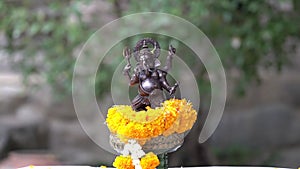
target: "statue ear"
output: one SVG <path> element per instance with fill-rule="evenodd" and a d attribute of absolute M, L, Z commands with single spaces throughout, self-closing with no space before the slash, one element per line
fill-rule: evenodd
<path fill-rule="evenodd" d="M 161 62 L 157 59 L 155 59 L 155 67 L 159 67 L 161 64 Z"/>

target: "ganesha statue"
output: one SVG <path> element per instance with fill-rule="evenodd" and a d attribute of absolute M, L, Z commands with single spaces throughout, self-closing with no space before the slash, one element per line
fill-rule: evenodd
<path fill-rule="evenodd" d="M 167 168 L 166 153 L 175 151 L 183 144 L 184 138 L 195 122 L 197 117 L 197 112 L 193 109 L 192 104 L 184 98 L 180 99 L 173 97 L 170 100 L 165 98 L 163 92 L 164 90 L 168 92 L 170 96 L 174 95 L 179 85 L 177 81 L 174 85 L 170 85 L 167 80 L 168 72 L 172 66 L 172 60 L 176 51 L 174 47 L 170 45 L 168 50 L 168 54 L 166 58 L 166 65 L 160 69 L 161 63 L 159 59 L 161 47 L 157 41 L 150 38 L 143 38 L 137 42 L 133 50 L 126 47 L 123 51 L 123 55 L 128 62 L 123 70 L 124 75 L 129 79 L 129 86 L 138 85 L 138 95 L 131 101 L 131 105 L 114 105 L 108 111 L 106 123 L 111 133 L 109 140 L 110 144 L 115 151 L 121 155 L 117 157 L 113 165 L 117 168 L 123 168 L 148 169 L 155 168 L 159 165 L 163 168 Z M 137 63 L 132 71 L 131 61 L 132 55 Z M 162 158 L 159 159 L 157 155 Z"/>
<path fill-rule="evenodd" d="M 174 94 L 178 85 L 176 82 L 174 86 L 169 85 L 166 78 L 168 70 L 171 68 L 173 55 L 175 54 L 176 50 L 171 44 L 169 47 L 169 54 L 166 61 L 167 65 L 162 69 L 158 68 L 162 65 L 158 59 L 160 52 L 160 46 L 158 42 L 152 39 L 148 38 L 141 39 L 143 40 L 138 41 L 134 49 L 134 53 L 133 54 L 137 62 L 137 66 L 135 68 L 132 76 L 130 76 L 131 65 L 130 61 L 131 53 L 129 48 L 125 48 L 123 54 L 127 61 L 128 62 L 124 69 L 124 74 L 128 77 L 130 86 L 137 84 L 139 85 L 138 90 L 138 95 L 133 99 L 132 104 L 132 108 L 137 111 L 142 110 L 147 110 L 145 109 L 148 105 L 152 108 L 159 107 L 164 100 L 162 90 L 164 89 L 169 92 L 170 96 Z M 153 50 L 149 50 L 149 44 L 153 45 Z"/>

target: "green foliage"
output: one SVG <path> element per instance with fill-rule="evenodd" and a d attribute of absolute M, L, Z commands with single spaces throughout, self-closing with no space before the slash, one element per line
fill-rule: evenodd
<path fill-rule="evenodd" d="M 78 2 L 60 1 L 28 1 L 0 1 L 0 16 L 1 22 L 0 26 L 1 30 L 5 32 L 5 36 L 8 42 L 3 48 L 11 54 L 22 52 L 22 57 L 18 60 L 16 65 L 23 73 L 25 78 L 25 82 L 28 82 L 29 75 L 37 74 L 43 77 L 49 84 L 57 89 L 59 94 L 60 92 L 70 93 L 73 68 L 75 58 L 74 53 L 75 49 L 85 41 L 90 33 L 90 31 L 81 20 L 81 13 L 78 9 Z"/>
<path fill-rule="evenodd" d="M 280 71 L 283 65 L 288 62 L 288 56 L 292 51 L 286 49 L 285 44 L 288 37 L 299 38 L 298 30 L 300 26 L 299 17 L 300 5 L 299 1 L 295 0 L 262 1 L 258 0 L 225 0 L 221 1 L 213 0 L 192 0 L 188 1 L 174 0 L 141 1 L 137 0 L 130 0 L 127 6 L 120 5 L 126 1 L 114 0 L 109 1 L 115 6 L 116 15 L 119 16 L 139 12 L 152 11 L 170 13 L 187 19 L 198 27 L 211 39 L 219 54 L 222 60 L 227 72 L 234 69 L 239 73 L 236 79 L 238 85 L 237 90 L 239 93 L 243 93 L 245 87 L 252 81 L 259 81 L 260 79 L 258 70 L 262 68 L 274 67 Z M 21 52 L 24 57 L 18 58 L 12 58 L 12 60 L 17 60 L 17 66 L 23 73 L 26 81 L 30 75 L 37 74 L 42 76 L 50 85 L 55 87 L 61 94 L 62 90 L 69 94 L 71 90 L 71 82 L 76 50 L 85 42 L 94 29 L 90 26 L 82 22 L 81 13 L 78 7 L 79 3 L 84 3 L 87 1 L 41 1 L 35 0 L 13 1 L 6 0 L 0 2 L 0 30 L 4 35 L 8 42 L 3 48 L 9 53 L 14 54 Z M 98 95 L 101 95 L 108 87 L 110 83 L 105 78 L 110 76 L 113 70 L 108 66 L 104 66 L 106 70 L 97 75 L 96 84 L 98 87 L 101 83 L 101 88 L 96 87 Z M 209 87 L 202 87 L 210 84 L 204 79 L 205 71 L 203 66 L 198 64 L 194 64 L 193 60 L 187 60 L 192 67 L 202 89 L 209 90 Z M 181 47 L 181 45 L 178 50 L 180 57 L 180 51 L 185 54 L 193 55 L 187 47 Z M 170 37 L 160 38 L 167 41 L 161 45 L 165 50 L 170 42 Z M 281 4 L 289 4 L 293 7 L 288 10 L 281 9 Z M 133 37 L 131 42 L 129 39 L 126 43 L 132 46 L 134 39 Z M 185 56 L 187 59 L 191 56 Z"/>
<path fill-rule="evenodd" d="M 295 0 L 270 1 L 252 0 L 225 0 L 221 1 L 215 0 L 205 0 L 201 1 L 197 0 L 183 1 L 179 0 L 165 1 L 161 0 L 157 1 L 147 1 L 131 0 L 129 10 L 123 14 L 127 14 L 144 11 L 153 11 L 169 13 L 185 18 L 197 26 L 205 33 L 215 46 L 222 60 L 224 65 L 227 70 L 234 69 L 239 71 L 239 75 L 236 80 L 238 85 L 237 90 L 241 95 L 244 91 L 244 88 L 254 80 L 259 82 L 260 78 L 258 70 L 264 68 L 275 67 L 279 72 L 283 65 L 288 63 L 288 55 L 293 52 L 284 48 L 287 38 L 293 37 L 299 39 L 299 30 L 300 26 L 299 19 L 299 1 Z M 293 8 L 286 10 L 281 8 L 282 5 L 289 5 Z M 198 73 L 198 79 L 202 78 L 203 73 Z"/>

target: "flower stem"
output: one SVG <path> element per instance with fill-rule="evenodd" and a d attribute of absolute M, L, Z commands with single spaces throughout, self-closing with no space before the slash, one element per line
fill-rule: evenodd
<path fill-rule="evenodd" d="M 159 169 L 167 169 L 168 167 L 168 157 L 167 153 L 162 153 L 164 154 L 159 154 L 158 156 L 160 163 L 158 167 L 156 168 Z"/>

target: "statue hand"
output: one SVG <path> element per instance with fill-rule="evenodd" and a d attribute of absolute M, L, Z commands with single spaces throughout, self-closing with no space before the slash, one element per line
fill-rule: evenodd
<path fill-rule="evenodd" d="M 129 59 L 131 54 L 131 50 L 127 47 L 126 46 L 123 50 L 123 56 L 127 59 Z"/>
<path fill-rule="evenodd" d="M 172 95 L 176 92 L 176 88 L 177 88 L 179 84 L 178 85 L 177 81 L 173 87 L 172 86 L 169 92 L 171 96 Z"/>
<path fill-rule="evenodd" d="M 170 56 L 172 56 L 176 53 L 176 49 L 171 45 L 169 45 L 169 49 L 167 50 L 170 52 L 168 52 Z"/>
<path fill-rule="evenodd" d="M 130 71 L 131 67 L 131 64 L 127 64 L 124 68 L 125 73 L 126 72 Z"/>

